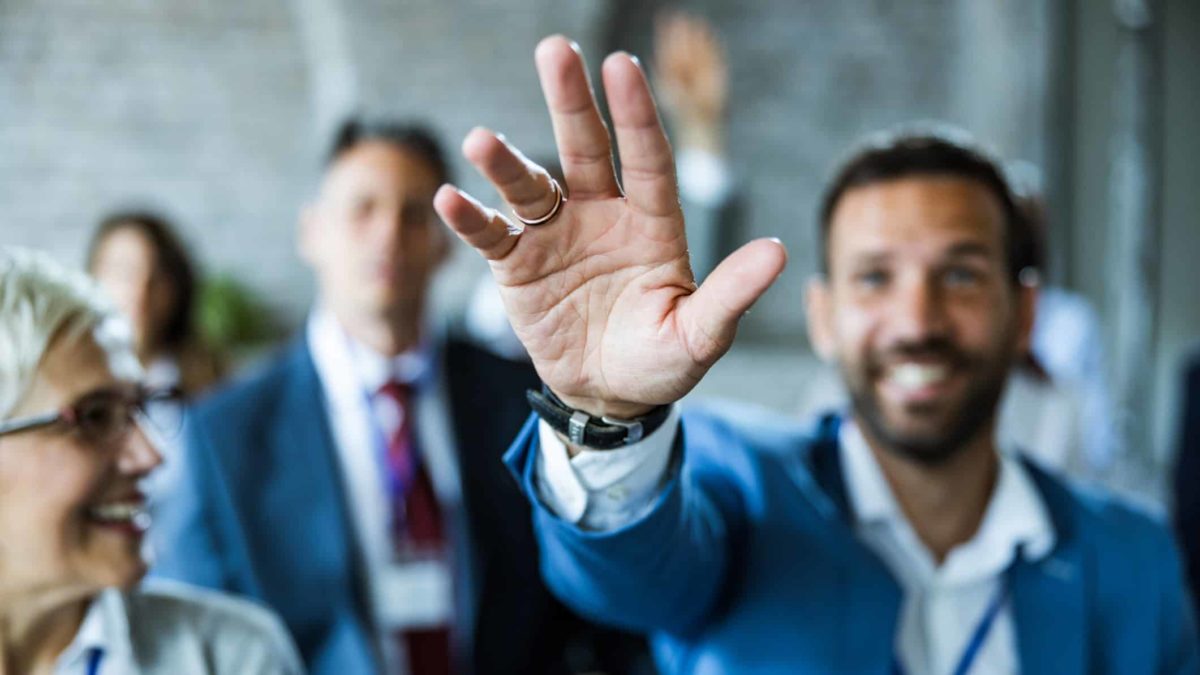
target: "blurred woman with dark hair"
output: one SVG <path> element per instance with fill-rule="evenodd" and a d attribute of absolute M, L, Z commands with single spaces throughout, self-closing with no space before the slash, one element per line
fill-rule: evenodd
<path fill-rule="evenodd" d="M 194 267 L 187 251 L 169 224 L 161 217 L 149 212 L 117 212 L 103 220 L 94 235 L 88 250 L 87 267 L 132 323 L 137 354 L 151 383 L 157 386 L 178 386 L 188 398 L 213 385 L 225 372 L 225 361 L 204 344 L 196 332 L 193 317 L 198 285 Z"/>

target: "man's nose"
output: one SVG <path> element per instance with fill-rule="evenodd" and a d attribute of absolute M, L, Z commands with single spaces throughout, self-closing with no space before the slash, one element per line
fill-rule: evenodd
<path fill-rule="evenodd" d="M 375 217 L 372 225 L 374 245 L 380 250 L 390 251 L 395 249 L 401 242 L 405 228 L 404 216 L 402 211 L 392 211 L 382 210 Z"/>
<path fill-rule="evenodd" d="M 905 341 L 918 342 L 943 335 L 948 326 L 943 294 L 937 284 L 927 276 L 923 275 L 909 280 L 900 285 L 890 312 L 894 330 L 894 337 Z"/>

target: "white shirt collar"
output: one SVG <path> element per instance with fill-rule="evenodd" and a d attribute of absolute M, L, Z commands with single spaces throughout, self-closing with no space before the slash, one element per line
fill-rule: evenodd
<path fill-rule="evenodd" d="M 434 374 L 434 358 L 429 344 L 425 341 L 417 347 L 390 358 L 386 357 L 363 345 L 348 334 L 330 311 L 319 306 L 313 312 L 309 319 L 308 332 L 310 349 L 325 355 L 338 354 L 333 360 L 348 364 L 352 369 L 354 377 L 363 390 L 372 394 L 390 380 L 421 387 L 428 383 Z"/>
<path fill-rule="evenodd" d="M 974 537 L 951 551 L 937 572 L 943 581 L 968 581 L 1000 573 L 1012 562 L 1018 548 L 1022 549 L 1027 559 L 1036 560 L 1049 553 L 1055 542 L 1055 532 L 1041 496 L 1024 466 L 1006 453 L 1000 453 L 997 482 L 979 528 Z M 869 446 L 852 420 L 846 418 L 839 431 L 839 444 L 848 499 L 859 527 L 877 526 L 896 530 L 912 530 Z M 899 540 L 920 542 L 911 536 L 901 536 Z M 926 549 L 923 556 L 932 558 Z"/>
<path fill-rule="evenodd" d="M 136 673 L 127 609 L 124 596 L 120 590 L 108 587 L 93 599 L 73 640 L 58 658 L 55 673 L 84 673 L 90 651 L 99 649 L 104 653 L 102 665 L 104 672 Z"/>

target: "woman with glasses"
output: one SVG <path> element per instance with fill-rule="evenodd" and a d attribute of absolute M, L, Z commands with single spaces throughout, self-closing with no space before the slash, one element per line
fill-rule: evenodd
<path fill-rule="evenodd" d="M 247 602 L 178 585 L 139 584 L 147 570 L 141 542 L 150 522 L 138 483 L 162 462 L 141 421 L 148 405 L 164 405 L 172 395 L 140 387 L 141 370 L 129 342 L 127 325 L 114 315 L 85 276 L 68 273 L 41 255 L 0 247 L 0 673 L 52 673 L 56 675 L 101 675 L 151 673 L 300 673 L 299 660 L 281 624 L 265 610 Z"/>

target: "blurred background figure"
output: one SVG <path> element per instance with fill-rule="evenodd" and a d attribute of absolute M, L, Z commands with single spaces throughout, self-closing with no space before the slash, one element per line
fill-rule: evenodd
<path fill-rule="evenodd" d="M 1196 350 L 1184 363 L 1177 456 L 1173 480 L 1173 514 L 1178 536 L 1186 557 L 1186 569 L 1191 586 L 1194 606 L 1200 616 L 1200 350 Z"/>
<path fill-rule="evenodd" d="M 677 177 L 688 230 L 689 254 L 697 281 L 701 281 L 724 255 L 729 252 L 742 215 L 735 182 L 726 155 L 726 132 L 729 92 L 729 76 L 725 53 L 713 28 L 698 16 L 674 10 L 656 16 L 654 38 L 654 75 L 677 159 Z"/>
<path fill-rule="evenodd" d="M 155 386 L 177 387 L 190 398 L 214 385 L 226 371 L 225 359 L 206 344 L 197 331 L 195 320 L 199 281 L 192 259 L 173 227 L 163 218 L 149 211 L 117 212 L 105 218 L 96 230 L 88 247 L 87 268 L 131 322 L 138 357 L 146 371 L 146 380 Z"/>
<path fill-rule="evenodd" d="M 87 675 L 202 673 L 281 675 L 302 673 L 299 659 L 280 621 L 258 606 L 211 592 L 160 583 L 140 584 L 147 570 L 140 543 L 150 523 L 138 485 L 162 460 L 138 418 L 150 402 L 169 403 L 163 391 L 146 387 L 128 339 L 128 328 L 88 278 L 59 266 L 44 255 L 20 249 L 0 248 L 0 543 L 0 673 Z"/>

